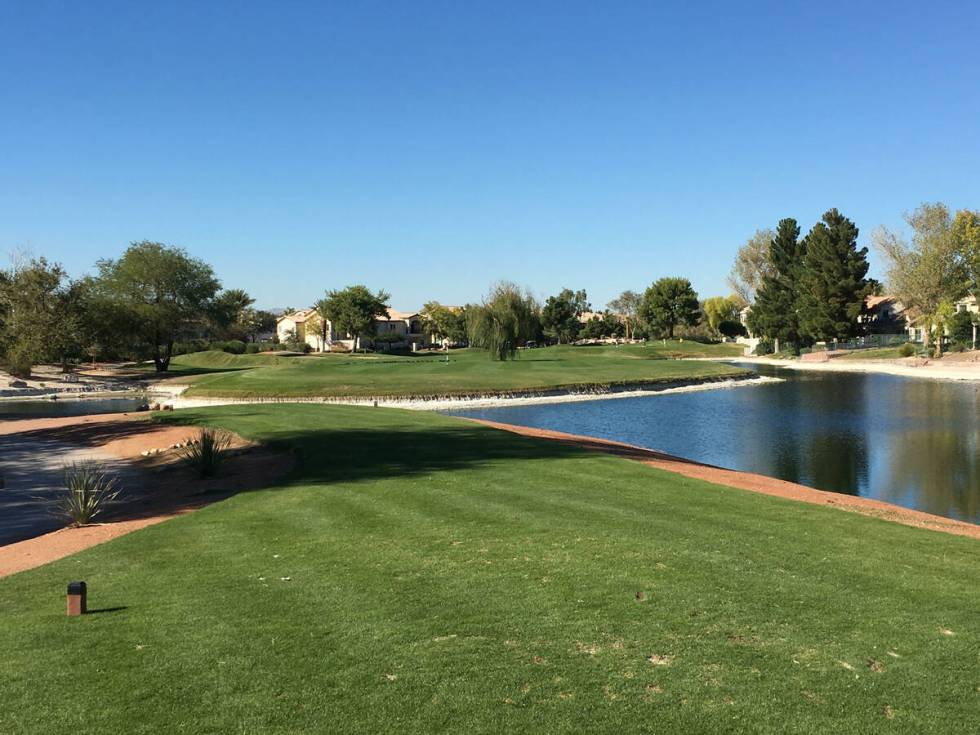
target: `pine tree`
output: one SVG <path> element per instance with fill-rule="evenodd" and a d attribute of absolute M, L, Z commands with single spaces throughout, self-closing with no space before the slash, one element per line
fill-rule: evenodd
<path fill-rule="evenodd" d="M 825 213 L 821 221 L 814 226 L 805 238 L 806 257 L 800 279 L 799 324 L 802 333 L 816 340 L 833 340 L 852 337 L 858 333 L 858 319 L 864 307 L 864 301 L 871 287 L 866 277 L 868 271 L 867 248 L 858 249 L 856 243 L 859 230 L 854 223 L 834 209 Z"/>
<path fill-rule="evenodd" d="M 771 242 L 768 251 L 769 271 L 764 275 L 753 306 L 748 316 L 749 325 L 753 332 L 792 345 L 794 352 L 798 354 L 801 338 L 798 310 L 800 293 L 799 282 L 804 267 L 805 243 L 799 240 L 800 229 L 795 219 L 787 218 L 780 221 L 774 238 Z"/>

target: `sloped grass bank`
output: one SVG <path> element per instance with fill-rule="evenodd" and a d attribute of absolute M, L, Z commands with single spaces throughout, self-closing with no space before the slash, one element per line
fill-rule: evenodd
<path fill-rule="evenodd" d="M 437 415 L 368 408 L 307 406 L 237 406 L 175 413 L 166 420 L 206 422 L 298 453 L 300 465 L 282 485 L 242 495 L 41 568 L 0 580 L 0 732 L 18 733 L 191 732 L 195 733 L 380 732 L 967 732 L 977 713 L 977 542 L 689 480 L 621 459 L 518 436 Z M 92 616 L 65 618 L 64 587 L 71 578 L 88 581 Z"/>
<path fill-rule="evenodd" d="M 221 367 L 215 358 L 215 374 L 194 376 L 186 397 L 227 397 L 238 398 L 285 397 L 327 398 L 334 397 L 409 397 L 508 394 L 546 390 L 595 390 L 746 375 L 746 371 L 725 364 L 665 359 L 662 349 L 655 346 L 624 345 L 616 347 L 553 347 L 526 351 L 518 360 L 503 362 L 491 361 L 483 350 L 459 350 L 443 355 L 407 356 L 381 355 L 360 356 L 332 355 L 280 358 L 266 367 L 242 364 L 242 368 Z M 196 371 L 210 359 L 201 355 L 176 358 Z M 727 345 L 699 345 L 699 355 L 718 352 Z"/>

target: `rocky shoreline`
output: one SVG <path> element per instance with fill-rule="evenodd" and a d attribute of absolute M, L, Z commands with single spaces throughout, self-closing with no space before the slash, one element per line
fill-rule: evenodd
<path fill-rule="evenodd" d="M 332 405 L 362 405 L 432 411 L 500 406 L 586 401 L 649 396 L 662 394 L 731 388 L 767 384 L 781 379 L 755 375 L 735 376 L 722 376 L 655 382 L 579 385 L 562 388 L 525 389 L 513 391 L 488 391 L 454 394 L 411 396 L 315 397 L 187 397 L 183 395 L 189 386 L 158 386 L 158 389 L 169 389 L 170 396 L 161 400 L 161 404 L 175 409 L 244 404 L 305 403 Z"/>

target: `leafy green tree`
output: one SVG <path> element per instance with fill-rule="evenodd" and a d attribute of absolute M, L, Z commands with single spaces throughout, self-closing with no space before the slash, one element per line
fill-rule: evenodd
<path fill-rule="evenodd" d="M 961 210 L 956 213 L 952 223 L 953 238 L 961 260 L 968 291 L 975 296 L 980 297 L 980 212 L 973 210 Z"/>
<path fill-rule="evenodd" d="M 954 342 L 967 345 L 972 343 L 976 323 L 974 319 L 974 315 L 966 311 L 960 311 L 952 315 L 949 319 L 948 326 L 950 337 Z"/>
<path fill-rule="evenodd" d="M 855 224 L 834 208 L 824 214 L 822 220 L 813 227 L 805 239 L 805 263 L 799 278 L 798 325 L 800 333 L 816 340 L 833 340 L 852 337 L 857 334 L 859 327 L 858 319 L 864 308 L 865 296 L 869 294 L 867 248 L 858 249 L 856 243 L 859 230 Z"/>
<path fill-rule="evenodd" d="M 465 309 L 456 307 L 447 307 L 435 301 L 426 303 L 423 307 L 422 312 L 424 330 L 440 341 L 444 340 L 456 344 L 460 344 L 466 341 L 466 318 Z"/>
<path fill-rule="evenodd" d="M 9 272 L 3 273 L 0 279 L 0 346 L 11 373 L 23 377 L 29 377 L 33 366 L 45 360 L 58 360 L 67 372 L 69 360 L 81 356 L 88 329 L 86 317 L 87 290 L 85 281 L 71 281 L 62 267 L 41 257 L 16 264 Z"/>
<path fill-rule="evenodd" d="M 491 359 L 502 361 L 517 358 L 518 347 L 536 338 L 541 327 L 538 306 L 532 297 L 514 284 L 504 282 L 495 286 L 481 304 L 467 308 L 469 344 L 489 351 Z"/>
<path fill-rule="evenodd" d="M 757 231 L 748 241 L 739 248 L 731 271 L 728 278 L 728 282 L 731 287 L 747 304 L 752 302 L 758 289 L 761 285 L 764 277 L 770 273 L 771 268 L 768 257 L 770 244 L 776 235 L 771 229 L 763 229 Z"/>
<path fill-rule="evenodd" d="M 556 296 L 549 297 L 541 310 L 541 323 L 546 335 L 560 343 L 567 343 L 573 341 L 578 334 L 581 327 L 579 318 L 582 313 L 590 309 L 585 290 L 575 292 L 570 289 L 565 288 Z"/>
<path fill-rule="evenodd" d="M 209 264 L 188 255 L 185 250 L 154 242 L 134 242 L 118 260 L 104 259 L 97 263 L 99 274 L 93 285 L 99 303 L 95 306 L 103 314 L 104 340 L 113 340 L 138 356 L 151 355 L 158 373 L 168 370 L 175 342 L 202 330 L 202 326 L 213 314 L 214 300 L 221 286 Z"/>
<path fill-rule="evenodd" d="M 354 285 L 341 290 L 328 291 L 325 299 L 318 303 L 317 310 L 323 320 L 329 320 L 337 332 L 351 335 L 355 339 L 354 350 L 360 349 L 361 338 L 375 336 L 375 319 L 387 317 L 390 295 L 383 291 L 373 293 L 364 285 Z"/>
<path fill-rule="evenodd" d="M 795 219 L 787 218 L 780 221 L 769 250 L 770 270 L 763 278 L 759 289 L 756 294 L 756 301 L 748 315 L 749 327 L 753 332 L 792 346 L 794 353 L 799 354 L 802 333 L 800 323 L 801 282 L 806 266 L 806 243 L 799 240 L 800 229 Z"/>
<path fill-rule="evenodd" d="M 945 306 L 966 295 L 970 285 L 970 277 L 965 255 L 965 243 L 969 242 L 969 221 L 965 215 L 955 229 L 948 207 L 941 203 L 922 205 L 904 217 L 913 232 L 910 244 L 898 234 L 881 226 L 873 235 L 874 244 L 888 264 L 887 277 L 890 290 L 905 307 L 917 324 L 922 327 L 926 348 L 930 345 Z M 936 354 L 941 353 L 941 340 L 936 340 Z"/>
<path fill-rule="evenodd" d="M 592 317 L 584 326 L 580 333 L 580 337 L 588 339 L 597 339 L 622 336 L 625 331 L 624 324 L 618 315 L 610 311 L 606 311 L 601 315 Z"/>
<path fill-rule="evenodd" d="M 63 372 L 68 372 L 70 362 L 82 358 L 95 342 L 98 328 L 94 321 L 94 314 L 91 308 L 91 279 L 69 280 L 59 289 L 54 305 L 54 316 L 47 335 L 48 354 L 51 358 L 60 361 Z"/>
<path fill-rule="evenodd" d="M 673 339 L 675 327 L 679 325 L 695 326 L 699 323 L 701 312 L 697 294 L 687 279 L 676 277 L 666 277 L 658 280 L 647 289 L 644 295 L 640 311 L 642 318 L 653 328 L 663 333 L 669 338 Z"/>
<path fill-rule="evenodd" d="M 630 290 L 626 290 L 617 297 L 608 303 L 608 308 L 616 313 L 622 321 L 626 339 L 631 339 L 635 338 L 634 331 L 637 325 L 638 317 L 642 301 L 642 296 L 634 291 Z"/>

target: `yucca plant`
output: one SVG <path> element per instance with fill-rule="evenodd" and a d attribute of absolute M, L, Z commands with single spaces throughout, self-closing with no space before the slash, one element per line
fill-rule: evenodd
<path fill-rule="evenodd" d="M 71 524 L 79 526 L 89 524 L 111 502 L 121 493 L 117 479 L 111 475 L 104 465 L 92 460 L 84 460 L 67 464 L 63 467 L 63 480 L 64 490 L 55 504 L 56 512 L 70 520 Z"/>
<path fill-rule="evenodd" d="M 181 454 L 202 479 L 213 477 L 217 472 L 231 442 L 231 436 L 226 432 L 208 427 L 201 428 L 198 438 L 187 442 L 181 449 Z"/>

